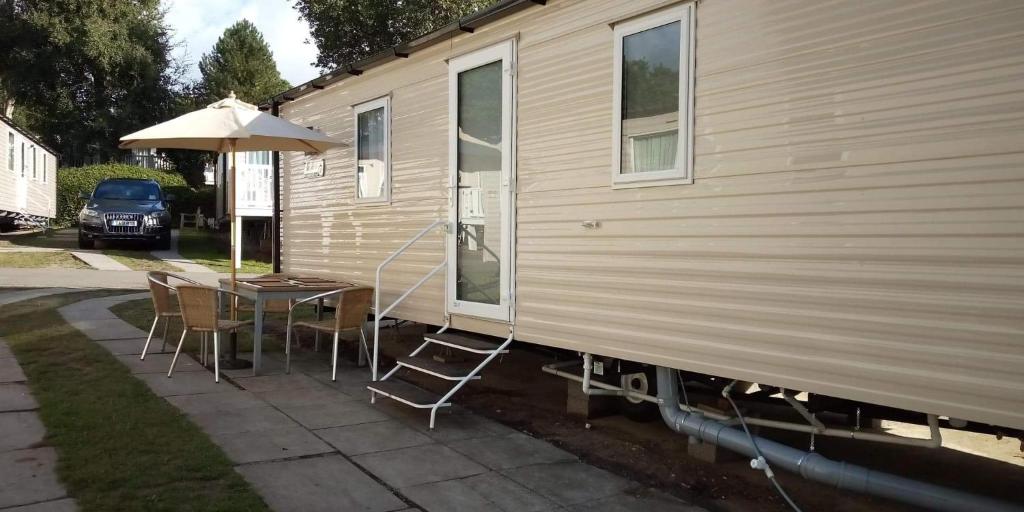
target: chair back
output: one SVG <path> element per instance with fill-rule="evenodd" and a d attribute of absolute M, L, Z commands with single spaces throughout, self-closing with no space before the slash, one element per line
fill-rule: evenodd
<path fill-rule="evenodd" d="M 154 311 L 156 315 L 172 312 L 173 310 L 171 299 L 171 293 L 172 288 L 168 283 L 168 273 L 157 271 L 151 271 L 147 273 L 147 280 L 151 293 Z"/>
<path fill-rule="evenodd" d="M 191 330 L 197 330 L 216 331 L 218 323 L 218 289 L 206 286 L 192 285 L 180 285 L 177 289 L 180 310 L 185 327 Z"/>
<path fill-rule="evenodd" d="M 338 301 L 335 312 L 336 318 L 335 330 L 340 330 L 356 328 L 361 328 L 366 319 L 368 313 L 373 299 L 374 291 L 373 287 L 354 287 L 343 290 L 338 296 Z"/>

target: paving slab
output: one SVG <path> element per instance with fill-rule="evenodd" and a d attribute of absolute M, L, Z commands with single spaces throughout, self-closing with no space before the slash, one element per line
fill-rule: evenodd
<path fill-rule="evenodd" d="M 33 410 L 38 409 L 38 404 L 31 394 L 27 385 L 23 383 L 5 383 L 0 385 L 0 412 Z"/>
<path fill-rule="evenodd" d="M 333 448 L 302 427 L 296 426 L 278 429 L 214 435 L 210 437 L 227 455 L 235 464 L 242 464 L 271 461 L 334 452 Z"/>
<path fill-rule="evenodd" d="M 611 496 L 621 493 L 632 485 L 629 481 L 601 469 L 578 462 L 565 462 L 561 463 L 533 465 L 502 471 L 504 475 L 526 487 L 550 499 L 563 506 L 570 506 Z"/>
<path fill-rule="evenodd" d="M 151 350 L 147 355 L 145 360 L 140 360 L 138 355 L 134 354 L 125 354 L 116 356 L 133 374 L 156 373 L 161 373 L 166 375 L 173 357 L 173 353 L 153 353 Z M 190 357 L 183 355 L 179 357 L 175 369 L 175 373 L 184 372 L 209 371 Z M 158 344 L 155 349 L 159 350 L 160 346 Z"/>
<path fill-rule="evenodd" d="M 554 502 L 497 473 L 491 472 L 462 479 L 431 483 L 402 489 L 402 493 L 429 512 L 444 512 L 460 510 L 518 512 L 538 512 L 554 510 L 559 508 Z"/>
<path fill-rule="evenodd" d="M 192 395 L 167 396 L 166 400 L 183 412 L 190 415 L 252 407 L 263 407 L 267 404 L 250 392 L 230 387 L 218 392 Z"/>
<path fill-rule="evenodd" d="M 163 397 L 182 395 L 191 395 L 207 393 L 216 393 L 236 389 L 230 383 L 223 379 L 219 383 L 215 382 L 211 373 L 199 372 L 176 373 L 170 378 L 163 374 L 138 374 L 137 377 L 144 381 L 156 395 Z"/>
<path fill-rule="evenodd" d="M 309 405 L 297 405 L 281 406 L 279 409 L 308 429 L 318 429 L 383 421 L 389 419 L 389 417 L 371 406 L 360 401 L 352 400 L 338 400 L 340 401 Z"/>
<path fill-rule="evenodd" d="M 506 436 L 479 438 L 451 442 L 448 446 L 475 461 L 495 470 L 509 469 L 528 465 L 572 461 L 578 461 L 577 457 L 546 442 L 522 433 L 515 433 Z"/>
<path fill-rule="evenodd" d="M 256 392 L 255 395 L 261 399 L 273 405 L 280 407 L 313 405 L 338 402 L 360 400 L 338 390 L 329 388 L 325 386 L 320 387 L 288 389 L 277 389 L 269 391 Z"/>
<path fill-rule="evenodd" d="M 399 409 L 393 416 L 400 418 L 405 417 L 409 412 L 418 413 L 416 419 L 410 424 L 415 428 L 419 429 L 435 440 L 446 443 L 460 440 L 514 434 L 515 430 L 492 420 L 473 414 L 465 412 L 450 413 L 446 411 L 439 411 L 434 430 L 429 430 L 429 414 L 424 414 L 422 410 L 411 411 L 409 407 L 403 407 L 391 400 L 385 399 L 383 404 L 392 410 Z"/>
<path fill-rule="evenodd" d="M 79 510 L 74 500 L 69 498 L 57 500 L 5 509 L 3 512 L 76 512 Z"/>
<path fill-rule="evenodd" d="M 45 437 L 45 429 L 36 412 L 9 412 L 0 414 L 0 452 L 38 447 Z"/>
<path fill-rule="evenodd" d="M 258 406 L 259 407 L 235 408 L 190 414 L 190 419 L 209 435 L 230 434 L 287 428 L 298 426 L 293 420 L 278 410 L 268 405 Z"/>
<path fill-rule="evenodd" d="M 46 296 L 64 293 L 71 290 L 64 288 L 33 288 L 25 290 L 6 290 L 0 289 L 0 305 L 4 305 Z M 8 269 L 11 271 L 16 272 L 24 269 Z M 7 282 L 0 278 L 0 283 L 5 283 Z"/>
<path fill-rule="evenodd" d="M 321 457 L 244 466 L 237 469 L 261 494 L 270 507 L 278 512 L 334 512 L 338 511 L 387 512 L 407 509 L 408 505 L 339 455 Z"/>
<path fill-rule="evenodd" d="M 99 252 L 75 251 L 69 251 L 73 256 L 94 268 L 100 270 L 128 271 L 132 269 L 114 259 Z"/>
<path fill-rule="evenodd" d="M 22 382 L 26 381 L 26 377 L 16 359 L 12 358 L 0 358 L 0 383 Z"/>
<path fill-rule="evenodd" d="M 317 435 L 346 455 L 352 456 L 423 445 L 433 443 L 432 439 L 420 432 L 394 420 L 384 421 L 329 428 L 315 431 Z"/>
<path fill-rule="evenodd" d="M 67 495 L 56 475 L 57 454 L 55 449 L 48 447 L 11 451 L 0 453 L 0 508 L 31 504 L 63 498 Z"/>
<path fill-rule="evenodd" d="M 621 494 L 591 502 L 572 506 L 567 509 L 573 512 L 705 512 L 705 509 L 691 505 L 668 495 L 654 491 L 647 490 L 637 494 Z"/>
<path fill-rule="evenodd" d="M 439 481 L 461 478 L 487 472 L 487 469 L 451 449 L 439 444 L 426 445 L 361 455 L 351 459 L 393 487 L 401 488 Z"/>
<path fill-rule="evenodd" d="M 141 353 L 145 343 L 145 338 L 131 338 L 129 339 L 117 339 L 96 341 L 97 344 L 105 348 L 114 355 L 133 355 L 137 357 Z M 160 344 L 151 343 L 150 348 L 147 354 L 148 359 L 152 354 L 163 353 L 173 353 L 174 347 L 168 345 L 168 352 L 160 352 Z"/>
<path fill-rule="evenodd" d="M 12 358 L 14 357 L 13 353 L 10 349 L 6 342 L 0 339 L 0 359 L 8 358 Z"/>
<path fill-rule="evenodd" d="M 254 392 L 262 392 L 283 389 L 303 389 L 320 387 L 322 384 L 306 375 L 298 373 L 290 374 L 264 375 L 239 378 L 234 378 L 235 383 L 247 390 Z M 247 370 L 250 375 L 252 370 Z"/>

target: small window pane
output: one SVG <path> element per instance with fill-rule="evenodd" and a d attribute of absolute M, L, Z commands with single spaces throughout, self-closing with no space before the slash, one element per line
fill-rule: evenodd
<path fill-rule="evenodd" d="M 357 154 L 357 172 L 356 176 L 357 198 L 381 198 L 385 196 L 386 176 L 387 172 L 386 165 L 386 131 L 385 106 L 358 113 Z"/>
<path fill-rule="evenodd" d="M 679 111 L 680 51 L 681 23 L 675 22 L 622 37 L 622 66 L 621 173 L 625 174 L 673 170 L 677 168 Z"/>
<path fill-rule="evenodd" d="M 15 171 L 15 160 L 16 156 L 15 151 L 15 137 L 13 132 L 8 132 L 8 140 L 9 144 L 8 149 L 8 169 L 11 171 Z"/>

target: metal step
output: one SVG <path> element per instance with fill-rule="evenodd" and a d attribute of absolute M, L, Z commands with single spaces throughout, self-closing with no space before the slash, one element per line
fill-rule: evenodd
<path fill-rule="evenodd" d="M 497 338 L 487 337 L 471 334 L 446 332 L 442 333 L 426 334 L 423 338 L 429 342 L 442 345 L 477 354 L 492 354 L 499 349 L 503 340 Z M 507 349 L 500 352 L 507 353 Z"/>
<path fill-rule="evenodd" d="M 414 356 L 403 356 L 396 359 L 397 363 L 402 366 L 446 380 L 461 380 L 467 377 L 478 364 L 475 362 L 469 362 L 447 363 L 438 361 L 430 357 Z M 472 377 L 472 380 L 480 379 L 479 375 Z"/>
<path fill-rule="evenodd" d="M 382 381 L 372 382 L 366 388 L 382 396 L 390 398 L 415 408 L 433 408 L 442 397 L 412 384 L 403 381 L 391 379 Z M 438 405 L 442 407 L 451 405 L 450 402 Z"/>

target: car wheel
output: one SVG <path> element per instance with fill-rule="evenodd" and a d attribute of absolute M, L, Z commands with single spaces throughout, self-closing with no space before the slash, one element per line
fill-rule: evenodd
<path fill-rule="evenodd" d="M 79 233 L 78 240 L 78 247 L 81 249 L 93 249 L 95 246 L 95 240 L 88 239 L 84 237 L 81 233 Z"/>
<path fill-rule="evenodd" d="M 157 250 L 166 251 L 171 249 L 171 239 L 169 233 L 168 235 L 164 235 L 159 238 L 156 244 Z"/>

